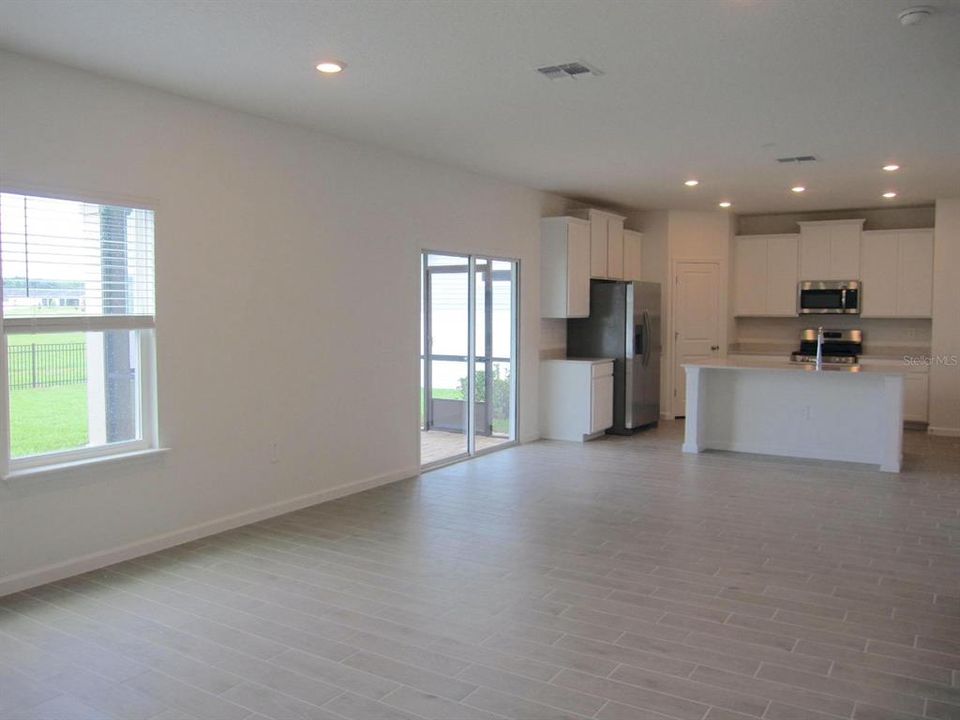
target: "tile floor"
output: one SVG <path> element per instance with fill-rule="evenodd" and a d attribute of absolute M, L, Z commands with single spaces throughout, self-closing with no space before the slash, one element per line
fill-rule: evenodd
<path fill-rule="evenodd" d="M 0 717 L 5 720 L 103 718 L 130 720 L 214 719 L 459 720 L 594 718 L 601 720 L 892 720 L 960 718 L 960 441 L 908 433 L 905 472 L 892 476 L 861 467 L 724 454 L 681 455 L 679 423 L 632 438 L 609 438 L 587 445 L 537 442 L 0 600 Z"/>

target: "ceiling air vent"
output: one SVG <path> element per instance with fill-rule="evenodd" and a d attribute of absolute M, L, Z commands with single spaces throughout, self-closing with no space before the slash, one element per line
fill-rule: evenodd
<path fill-rule="evenodd" d="M 777 163 L 799 163 L 814 162 L 818 160 L 815 155 L 803 155 L 801 156 L 794 156 L 777 158 Z"/>
<path fill-rule="evenodd" d="M 603 73 L 595 68 L 581 61 L 541 67 L 536 70 L 549 79 L 554 80 L 585 77 L 595 77 L 599 76 Z"/>

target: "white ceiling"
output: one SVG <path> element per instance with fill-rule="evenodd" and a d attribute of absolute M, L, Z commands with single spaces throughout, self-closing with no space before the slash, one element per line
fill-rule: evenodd
<path fill-rule="evenodd" d="M 0 0 L 0 46 L 415 154 L 574 197 L 645 208 L 713 209 L 720 198 L 733 201 L 736 213 L 883 206 L 882 191 L 897 189 L 896 204 L 913 205 L 960 194 L 960 0 L 924 0 L 939 11 L 923 25 L 901 28 L 896 15 L 913 0 L 349 0 L 217 0 Z M 582 59 L 605 71 L 601 78 L 550 82 L 535 72 L 535 67 Z M 322 77 L 312 68 L 326 57 L 343 58 L 350 66 L 340 77 Z M 778 166 L 775 157 L 815 153 L 822 161 L 812 166 Z M 904 168 L 892 176 L 879 170 L 889 160 Z M 692 191 L 681 184 L 692 175 L 703 183 Z M 788 191 L 798 182 L 809 189 L 802 197 Z"/>

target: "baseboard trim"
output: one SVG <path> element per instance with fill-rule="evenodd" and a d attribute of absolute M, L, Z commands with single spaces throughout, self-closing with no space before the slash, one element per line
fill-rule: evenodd
<path fill-rule="evenodd" d="M 809 460 L 821 462 L 837 462 L 877 466 L 881 464 L 876 458 L 859 456 L 852 454 L 836 454 L 831 457 L 810 454 L 802 449 L 804 448 L 756 446 L 749 443 L 733 442 L 715 442 L 707 441 L 702 447 L 706 450 L 713 450 L 784 458 L 798 460 Z"/>
<path fill-rule="evenodd" d="M 407 469 L 299 496 L 291 499 L 269 504 L 170 532 L 154 536 L 118 547 L 82 556 L 36 569 L 0 578 L 0 597 L 104 567 L 222 532 L 297 510 L 419 475 L 419 469 Z"/>
<path fill-rule="evenodd" d="M 960 437 L 960 428 L 927 426 L 927 430 L 928 434 L 936 436 L 955 437 Z"/>

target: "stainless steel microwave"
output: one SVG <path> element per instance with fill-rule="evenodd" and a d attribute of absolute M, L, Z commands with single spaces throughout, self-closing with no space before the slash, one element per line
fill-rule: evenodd
<path fill-rule="evenodd" d="M 862 298 L 862 284 L 856 280 L 847 281 L 801 281 L 798 285 L 798 314 L 860 314 L 860 310 Z"/>

